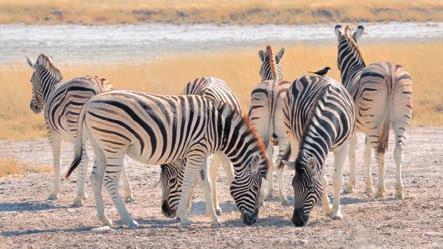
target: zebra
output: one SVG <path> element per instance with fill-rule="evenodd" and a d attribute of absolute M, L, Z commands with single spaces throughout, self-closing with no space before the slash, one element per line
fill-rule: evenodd
<path fill-rule="evenodd" d="M 334 218 L 342 218 L 340 203 L 340 191 L 343 181 L 342 170 L 346 155 L 350 138 L 354 132 L 355 114 L 353 100 L 345 88 L 330 78 L 312 74 L 300 77 L 293 82 L 286 93 L 284 109 L 284 123 L 287 128 L 290 145 L 291 157 L 297 152 L 295 161 L 282 161 L 287 165 L 295 168 L 295 174 L 292 181 L 295 201 L 292 222 L 297 226 L 304 226 L 308 221 L 310 213 L 316 203 L 321 199 L 325 214 L 330 215 Z M 329 151 L 333 151 L 335 159 L 334 163 L 335 167 L 333 178 L 334 197 L 332 211 L 327 193 L 327 180 L 324 174 L 324 164 Z"/>
<path fill-rule="evenodd" d="M 32 97 L 30 103 L 30 109 L 37 114 L 43 111 L 50 145 L 51 145 L 53 154 L 54 180 L 54 184 L 53 189 L 49 196 L 48 200 L 54 200 L 58 198 L 60 191 L 61 180 L 60 173 L 60 154 L 62 141 L 74 141 L 77 131 L 78 116 L 83 105 L 89 98 L 101 92 L 109 90 L 112 86 L 106 79 L 102 78 L 85 76 L 86 77 L 78 77 L 66 82 L 62 82 L 63 78 L 61 72 L 53 63 L 52 58 L 44 54 L 40 54 L 34 64 L 27 56 L 27 62 L 33 71 L 31 79 L 32 87 Z M 78 190 L 73 203 L 74 206 L 81 206 L 83 199 L 87 197 L 84 188 L 84 182 L 88 158 L 85 150 L 84 154 L 78 181 L 77 180 Z M 132 191 L 129 185 L 126 174 L 123 175 L 127 201 L 133 200 Z"/>
<path fill-rule="evenodd" d="M 350 93 L 354 100 L 357 109 L 356 130 L 366 134 L 366 144 L 364 152 L 364 160 L 366 168 L 366 192 L 370 194 L 374 193 L 371 172 L 371 165 L 372 149 L 375 149 L 375 157 L 378 164 L 378 185 L 375 197 L 381 197 L 385 196 L 384 171 L 384 155 L 388 147 L 389 130 L 391 125 L 395 133 L 395 142 L 394 157 L 397 168 L 396 189 L 396 198 L 404 199 L 403 183 L 401 176 L 401 164 L 404 147 L 406 143 L 406 129 L 412 116 L 412 80 L 410 75 L 401 65 L 385 62 L 366 65 L 359 49 L 357 42 L 364 32 L 364 27 L 359 25 L 353 34 L 347 25 L 343 33 L 341 25 L 335 25 L 335 32 L 338 42 L 338 51 L 337 64 L 341 74 L 342 83 Z M 346 192 L 353 192 L 356 182 L 355 166 L 356 162 L 356 137 L 354 136 L 350 144 L 349 156 L 350 160 L 350 181 L 346 188 Z"/>
<path fill-rule="evenodd" d="M 239 102 L 226 82 L 218 78 L 212 77 L 198 77 L 187 83 L 182 94 L 189 95 L 194 94 L 203 96 L 211 100 L 215 103 L 225 103 L 232 109 L 241 115 L 241 110 Z M 162 197 L 161 207 L 164 215 L 168 217 L 175 217 L 176 210 L 180 196 L 181 190 L 181 186 L 183 182 L 184 172 L 186 161 L 185 159 L 173 163 L 161 165 L 161 171 Z M 216 179 L 218 167 L 219 165 L 212 163 L 209 167 L 209 178 L 212 186 L 212 201 L 213 199 L 217 215 L 221 215 L 221 209 L 217 197 Z M 223 153 L 217 152 L 214 155 L 222 161 L 227 177 L 227 181 L 230 185 L 233 179 L 233 174 L 231 165 L 226 157 Z"/>
<path fill-rule="evenodd" d="M 210 207 L 213 224 L 219 224 L 219 220 L 212 205 L 208 167 L 204 167 L 207 155 L 216 151 L 221 151 L 232 161 L 235 174 L 230 191 L 241 213 L 241 218 L 245 224 L 250 225 L 256 222 L 259 209 L 257 204 L 262 180 L 266 175 L 269 165 L 269 160 L 265 152 L 263 144 L 250 123 L 224 103 L 215 104 L 207 98 L 197 95 L 164 96 L 125 90 L 113 90 L 93 96 L 84 106 L 80 115 L 79 132 L 75 147 L 75 157 L 65 177 L 68 177 L 81 161 L 84 141 L 87 137 L 91 144 L 96 157 L 91 178 L 94 186 L 98 219 L 105 225 L 113 225 L 104 212 L 102 193 L 103 181 L 113 200 L 123 224 L 131 228 L 138 227 L 137 223 L 129 214 L 117 190 L 123 159 L 126 154 L 135 160 L 148 164 L 165 164 L 186 158 L 186 166 L 177 215 L 182 225 L 190 224 L 187 211 L 193 181 L 198 174 L 203 180 L 202 188 L 205 194 L 206 205 Z"/>
<path fill-rule="evenodd" d="M 277 172 L 279 187 L 279 199 L 285 206 L 288 202 L 284 186 L 283 165 L 281 159 L 289 144 L 287 139 L 285 127 L 283 125 L 283 116 L 281 112 L 283 103 L 282 94 L 286 91 L 290 84 L 290 82 L 282 80 L 281 62 L 284 52 L 284 48 L 281 48 L 277 55 L 273 56 L 272 48 L 268 45 L 265 51 L 261 50 L 258 53 L 261 63 L 260 71 L 261 81 L 251 92 L 251 101 L 248 114 L 253 124 L 257 129 L 267 148 L 268 156 L 271 157 L 273 153 L 274 145 L 278 145 L 279 151 L 274 155 L 276 159 L 273 166 L 268 172 L 268 181 L 265 199 L 272 197 L 273 190 L 272 175 L 274 166 Z"/>

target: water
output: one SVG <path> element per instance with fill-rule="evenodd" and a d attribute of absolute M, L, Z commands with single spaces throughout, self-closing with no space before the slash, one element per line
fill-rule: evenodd
<path fill-rule="evenodd" d="M 0 25 L 0 63 L 6 63 L 12 61 L 23 61 L 26 55 L 35 57 L 42 52 L 47 53 L 64 62 L 76 62 L 80 61 L 97 62 L 124 60 L 148 61 L 170 53 L 181 52 L 209 51 L 222 48 L 262 46 L 268 43 L 317 42 L 335 42 L 334 24 L 300 25 L 291 26 L 287 25 L 233 26 L 220 26 L 211 24 L 195 25 L 144 24 L 142 25 L 119 25 L 97 26 L 64 25 L 46 26 L 18 25 Z M 364 37 L 365 41 L 382 42 L 388 40 L 443 40 L 443 23 L 393 23 L 364 24 L 367 33 Z"/>

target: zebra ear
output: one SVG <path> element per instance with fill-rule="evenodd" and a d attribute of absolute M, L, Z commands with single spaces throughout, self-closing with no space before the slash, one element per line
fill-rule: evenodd
<path fill-rule="evenodd" d="M 262 63 L 265 59 L 264 51 L 263 50 L 259 50 L 258 54 L 260 59 L 261 59 Z"/>
<path fill-rule="evenodd" d="M 359 25 L 356 30 L 353 34 L 353 36 L 352 34 L 354 40 L 356 41 L 363 35 L 364 31 L 364 27 L 361 25 Z"/>
<path fill-rule="evenodd" d="M 260 166 L 260 157 L 259 153 L 255 153 L 252 155 L 251 162 L 251 174 L 258 174 Z"/>
<path fill-rule="evenodd" d="M 314 157 L 310 157 L 308 160 L 307 167 L 311 174 L 315 179 L 319 180 L 320 176 L 321 176 L 318 172 L 318 162 L 316 158 Z"/>
<path fill-rule="evenodd" d="M 295 161 L 292 161 L 282 160 L 282 163 L 292 169 L 295 169 Z"/>
<path fill-rule="evenodd" d="M 285 50 L 286 49 L 282 48 L 280 50 L 275 57 L 276 63 L 279 64 L 284 54 Z"/>
<path fill-rule="evenodd" d="M 335 33 L 338 39 L 342 34 L 341 30 L 342 28 L 342 26 L 338 24 L 335 26 Z"/>
<path fill-rule="evenodd" d="M 31 68 L 33 68 L 33 64 L 30 58 L 26 56 L 26 60 L 28 64 Z"/>

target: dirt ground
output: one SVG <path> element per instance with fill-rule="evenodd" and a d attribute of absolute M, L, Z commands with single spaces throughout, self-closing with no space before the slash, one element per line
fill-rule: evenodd
<path fill-rule="evenodd" d="M 128 170 L 136 201 L 127 205 L 130 212 L 140 224 L 140 228 L 132 230 L 115 225 L 112 229 L 100 229 L 100 223 L 95 216 L 95 203 L 90 185 L 87 190 L 89 196 L 84 207 L 71 207 L 75 192 L 75 177 L 63 183 L 63 191 L 59 200 L 49 202 L 46 200 L 50 191 L 52 174 L 29 174 L 25 176 L 0 178 L 0 248 L 198 248 L 208 247 L 225 248 L 281 248 L 286 247 L 331 248 L 443 248 L 443 205 L 442 200 L 443 174 L 443 128 L 422 127 L 409 129 L 409 137 L 403 165 L 403 175 L 406 193 L 406 198 L 402 202 L 394 199 L 395 166 L 392 155 L 392 140 L 386 163 L 386 181 L 388 193 L 384 199 L 376 199 L 363 193 L 364 185 L 362 155 L 362 136 L 359 140 L 358 163 L 358 184 L 356 193 L 342 195 L 344 220 L 334 220 L 323 216 L 320 206 L 316 207 L 307 226 L 302 228 L 295 227 L 290 220 L 292 213 L 292 206 L 282 206 L 276 198 L 268 202 L 260 210 L 259 219 L 255 225 L 245 226 L 239 219 L 240 215 L 234 204 L 227 187 L 223 182 L 224 172 L 218 180 L 219 198 L 223 210 L 221 227 L 211 227 L 209 218 L 204 215 L 203 195 L 199 189 L 195 192 L 191 216 L 192 225 L 188 228 L 182 228 L 176 220 L 167 218 L 161 214 L 160 203 L 161 188 L 155 185 L 159 178 L 159 166 L 143 166 L 128 159 Z M 36 165 L 51 164 L 52 159 L 49 147 L 45 139 L 20 142 L 0 141 L 0 157 L 13 157 Z M 115 224 L 118 218 L 115 208 L 105 190 L 106 211 Z M 62 160 L 65 166 L 70 163 L 72 153 L 68 144 Z M 286 171 L 286 183 L 288 196 L 292 195 L 291 183 L 292 172 Z M 329 177 L 332 170 L 332 160 L 329 156 L 326 167 Z M 375 163 L 372 172 L 376 172 Z M 329 186 L 330 194 L 333 186 Z"/>

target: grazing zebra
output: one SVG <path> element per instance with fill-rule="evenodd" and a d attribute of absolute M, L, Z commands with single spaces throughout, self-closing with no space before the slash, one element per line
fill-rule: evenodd
<path fill-rule="evenodd" d="M 296 160 L 288 162 L 282 160 L 287 165 L 295 168 L 295 175 L 292 182 L 295 202 L 292 220 L 296 226 L 304 226 L 307 222 L 311 211 L 316 203 L 321 199 L 323 200 L 323 208 L 326 214 L 336 218 L 342 218 L 340 206 L 340 191 L 343 181 L 342 169 L 346 156 L 348 145 L 348 140 L 352 135 L 354 128 L 355 112 L 352 98 L 344 87 L 331 79 L 316 75 L 308 75 L 297 79 L 291 85 L 288 90 L 284 109 L 285 121 L 291 146 L 291 151 L 298 152 Z M 334 197 L 332 211 L 327 193 L 327 181 L 323 167 L 329 151 L 333 151 L 335 158 L 335 168 L 333 178 Z"/>
<path fill-rule="evenodd" d="M 187 207 L 191 196 L 192 183 L 197 176 L 202 178 L 206 202 L 211 209 L 211 214 L 215 213 L 212 203 L 208 168 L 204 167 L 207 155 L 217 151 L 223 151 L 233 164 L 235 176 L 230 188 L 231 193 L 242 215 L 243 222 L 249 225 L 255 223 L 258 213 L 258 200 L 262 179 L 267 173 L 269 161 L 264 150 L 264 146 L 249 123 L 225 104 L 215 104 L 207 98 L 197 95 L 163 96 L 123 90 L 113 90 L 94 96 L 84 106 L 80 116 L 81 126 L 75 148 L 75 158 L 66 176 L 67 178 L 81 161 L 84 138 L 88 138 L 95 153 L 95 161 L 92 178 L 95 189 L 97 216 L 105 225 L 112 225 L 104 212 L 102 189 L 103 181 L 112 198 L 123 223 L 131 227 L 138 227 L 136 221 L 132 219 L 118 193 L 118 185 L 123 159 L 126 154 L 135 160 L 148 164 L 166 164 L 186 158 L 186 165 L 181 195 L 177 211 L 177 215 L 183 225 L 189 224 Z M 211 222 L 219 223 L 218 217 L 214 215 Z"/>
<path fill-rule="evenodd" d="M 366 134 L 366 143 L 364 155 L 364 160 L 366 168 L 366 192 L 373 193 L 371 170 L 372 149 L 375 149 L 375 157 L 378 164 L 378 186 L 376 197 L 383 197 L 385 193 L 384 174 L 384 155 L 388 147 L 389 130 L 392 126 L 395 133 L 395 144 L 394 157 L 397 168 L 396 198 L 404 199 L 403 186 L 401 175 L 401 162 L 406 139 L 406 129 L 412 116 L 412 81 L 410 75 L 401 65 L 385 62 L 366 65 L 357 45 L 357 41 L 362 35 L 364 31 L 363 25 L 358 26 L 355 32 L 351 34 L 351 29 L 347 25 L 342 33 L 341 25 L 337 25 L 334 30 L 338 40 L 338 67 L 341 72 L 342 82 L 354 99 L 357 112 L 356 125 L 357 130 Z M 356 184 L 355 166 L 356 138 L 355 135 L 350 144 L 350 182 L 346 188 L 347 192 L 352 192 Z"/>
<path fill-rule="evenodd" d="M 288 201 L 284 187 L 283 168 L 281 161 L 283 154 L 289 145 L 286 134 L 286 130 L 283 124 L 283 115 L 281 111 L 284 102 L 282 96 L 289 86 L 290 82 L 283 81 L 280 63 L 284 52 L 283 47 L 275 57 L 269 44 L 265 51 L 259 50 L 259 57 L 261 61 L 260 73 L 262 81 L 252 90 L 251 97 L 251 102 L 248 114 L 253 124 L 257 129 L 261 137 L 264 141 L 267 149 L 268 155 L 271 159 L 273 152 L 273 145 L 279 145 L 279 150 L 275 156 L 276 160 L 268 172 L 267 178 L 268 182 L 265 199 L 272 197 L 273 190 L 272 175 L 274 166 L 276 168 L 279 185 L 279 198 L 283 204 L 287 204 Z"/>
<path fill-rule="evenodd" d="M 50 144 L 52 148 L 54 173 L 55 173 L 53 190 L 49 196 L 50 200 L 57 199 L 60 191 L 60 159 L 61 143 L 63 140 L 74 141 L 77 133 L 78 118 L 83 104 L 91 97 L 101 92 L 108 90 L 112 87 L 105 79 L 96 77 L 79 77 L 62 83 L 62 75 L 59 70 L 53 63 L 51 58 L 44 54 L 40 54 L 34 65 L 28 57 L 27 62 L 33 70 L 31 81 L 32 85 L 32 98 L 30 104 L 30 109 L 35 113 L 40 113 L 43 109 Z M 82 201 L 86 196 L 84 189 L 84 182 L 88 158 L 85 150 L 84 154 L 78 181 L 77 180 L 78 190 L 77 195 L 74 201 L 74 205 L 82 205 Z M 124 176 L 126 193 L 128 200 L 132 198 L 132 193 L 125 174 Z"/>
<path fill-rule="evenodd" d="M 223 80 L 213 77 L 199 77 L 187 83 L 187 84 L 182 94 L 189 95 L 193 94 L 203 96 L 211 100 L 215 103 L 224 103 L 241 115 L 241 111 L 239 103 L 229 86 Z M 175 217 L 176 210 L 181 192 L 181 186 L 183 182 L 184 172 L 186 161 L 185 159 L 169 164 L 162 165 L 161 173 L 162 193 L 162 203 L 161 205 L 163 214 L 168 217 Z M 209 177 L 211 184 L 213 204 L 216 210 L 216 215 L 221 215 L 221 209 L 217 197 L 216 178 L 219 165 L 214 163 L 209 163 Z M 228 178 L 227 182 L 232 183 L 233 175 L 231 164 L 224 154 L 220 152 L 213 154 L 221 160 Z M 207 208 L 208 212 L 211 209 Z"/>

